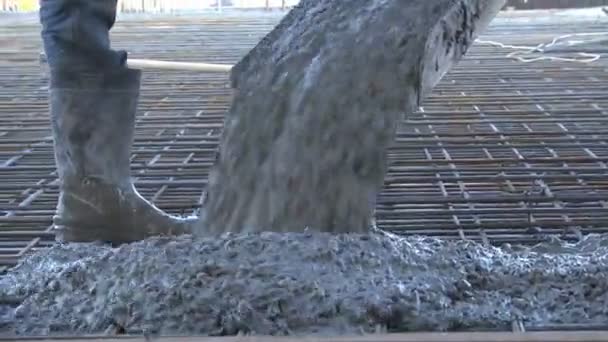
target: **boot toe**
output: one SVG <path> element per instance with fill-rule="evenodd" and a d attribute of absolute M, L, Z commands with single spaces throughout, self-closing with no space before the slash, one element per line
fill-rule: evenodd
<path fill-rule="evenodd" d="M 187 217 L 183 218 L 173 217 L 171 219 L 171 223 L 169 224 L 170 228 L 168 234 L 169 235 L 175 236 L 188 234 L 192 234 L 194 230 L 195 225 L 197 221 L 197 217 Z"/>

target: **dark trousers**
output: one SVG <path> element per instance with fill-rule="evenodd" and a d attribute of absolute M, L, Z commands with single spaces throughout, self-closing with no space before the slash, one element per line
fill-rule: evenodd
<path fill-rule="evenodd" d="M 110 46 L 109 32 L 115 23 L 117 0 L 40 0 L 40 19 L 42 26 L 42 39 L 47 60 L 50 68 L 57 70 L 67 70 L 72 73 L 81 71 L 88 73 L 102 72 L 124 66 L 127 56 L 127 52 L 112 50 Z"/>

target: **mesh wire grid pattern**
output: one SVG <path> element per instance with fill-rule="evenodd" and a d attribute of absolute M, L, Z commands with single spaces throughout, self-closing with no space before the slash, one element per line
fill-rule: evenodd
<path fill-rule="evenodd" d="M 523 63 L 507 58 L 508 49 L 477 44 L 473 47 L 465 59 L 446 76 L 419 110 L 405 118 L 399 130 L 396 144 L 389 150 L 391 165 L 377 207 L 377 226 L 404 235 L 419 234 L 451 239 L 472 239 L 488 244 L 540 242 L 553 235 L 576 240 L 582 234 L 608 232 L 608 76 L 604 59 L 588 64 L 543 61 Z M 47 70 L 39 61 L 40 46 L 39 29 L 34 20 L 23 20 L 0 26 L 0 266 L 10 267 L 26 254 L 53 244 L 50 226 L 58 191 L 47 105 Z M 231 99 L 227 75 L 165 71 L 145 71 L 132 162 L 133 175 L 136 186 L 144 196 L 171 213 L 191 213 L 197 209 L 218 142 L 225 112 Z M 136 16 L 121 18 L 112 34 L 114 47 L 128 49 L 133 58 L 234 63 L 278 22 L 280 14 L 259 16 L 156 17 Z M 482 38 L 512 44 L 535 45 L 566 33 L 603 31 L 605 24 L 591 21 L 583 23 L 496 23 Z"/>

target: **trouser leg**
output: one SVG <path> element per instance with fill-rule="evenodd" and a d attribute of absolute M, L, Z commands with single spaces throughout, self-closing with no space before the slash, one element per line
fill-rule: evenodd
<path fill-rule="evenodd" d="M 50 68 L 68 68 L 72 70 L 101 70 L 125 66 L 127 52 L 112 50 L 110 46 L 109 32 L 115 22 L 117 0 L 40 0 L 40 19 L 42 26 L 42 37 L 44 49 Z"/>

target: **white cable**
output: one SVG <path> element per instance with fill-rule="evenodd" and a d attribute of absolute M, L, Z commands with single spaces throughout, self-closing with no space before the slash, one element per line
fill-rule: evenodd
<path fill-rule="evenodd" d="M 601 54 L 596 54 L 581 52 L 575 53 L 579 56 L 585 58 L 571 58 L 548 56 L 543 56 L 528 58 L 522 56 L 538 53 L 544 54 L 548 52 L 547 49 L 558 46 L 570 46 L 568 47 L 596 42 L 603 40 L 599 39 L 588 41 L 581 41 L 571 40 L 561 43 L 562 40 L 574 37 L 601 36 L 608 36 L 608 32 L 593 32 L 591 33 L 582 33 L 568 34 L 556 37 L 549 43 L 542 43 L 536 46 L 525 46 L 504 44 L 500 42 L 483 40 L 477 39 L 476 42 L 485 45 L 496 46 L 502 48 L 517 50 L 510 53 L 505 57 L 509 58 L 513 58 L 521 62 L 526 63 L 534 62 L 544 60 L 585 63 L 591 63 L 597 61 L 602 57 Z"/>

